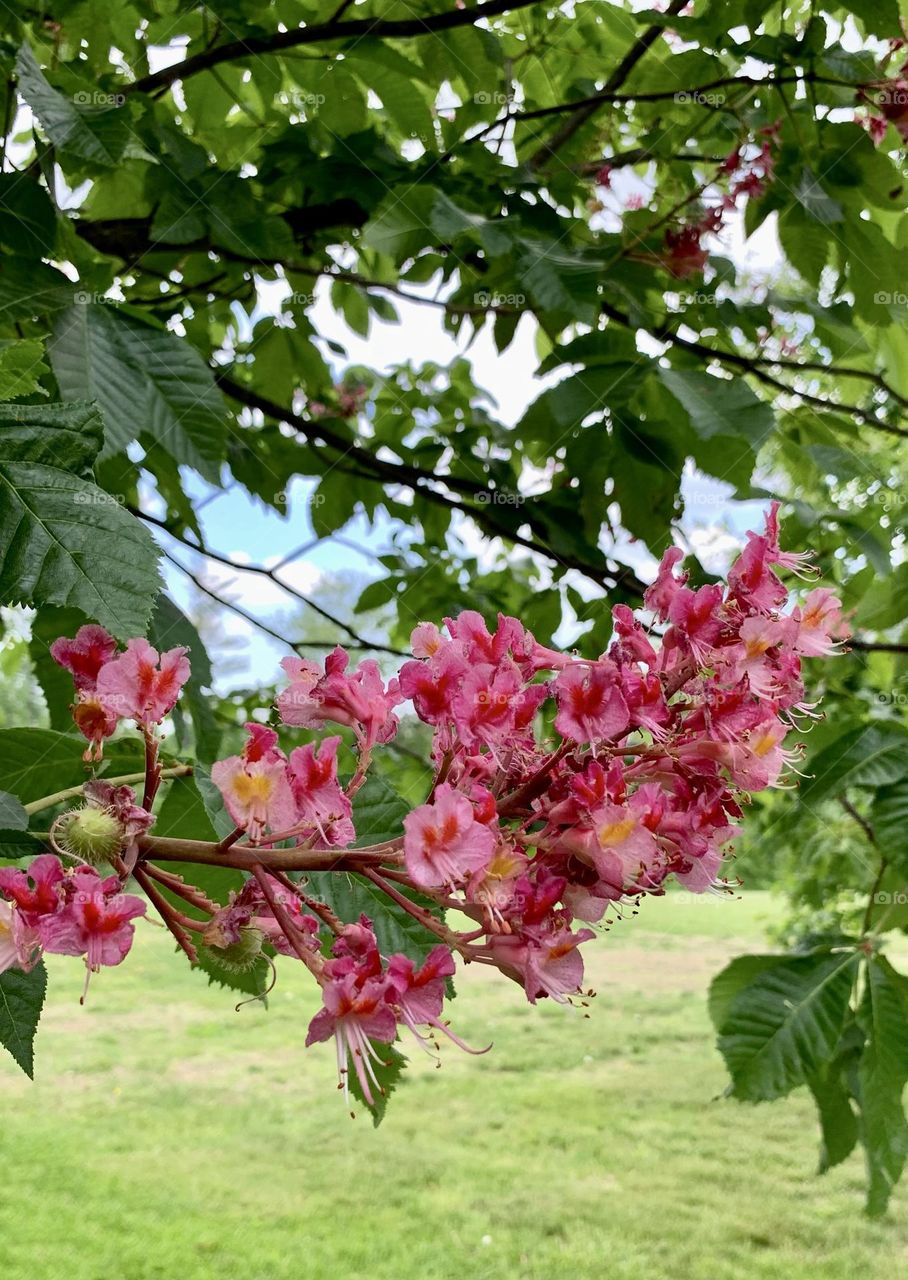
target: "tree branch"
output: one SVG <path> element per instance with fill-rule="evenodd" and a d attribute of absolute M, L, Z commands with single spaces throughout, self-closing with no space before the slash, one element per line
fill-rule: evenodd
<path fill-rule="evenodd" d="M 268 36 L 250 36 L 204 50 L 177 63 L 163 68 L 122 87 L 121 93 L 149 93 L 190 77 L 220 64 L 256 56 L 272 55 L 301 46 L 355 38 L 386 39 L 416 38 L 475 24 L 479 21 L 528 7 L 541 0 L 488 0 L 484 4 L 456 9 L 426 16 L 392 20 L 365 18 L 345 22 L 335 17 L 326 22 L 275 33 Z"/>
<path fill-rule="evenodd" d="M 279 577 L 275 569 L 263 566 L 238 564 L 225 555 L 202 546 L 197 546 L 177 532 L 165 521 L 151 515 L 127 503 L 127 509 L 140 519 L 160 529 L 189 550 L 233 569 L 238 573 L 248 573 L 266 578 L 274 583 L 291 597 L 312 610 L 325 620 L 346 633 L 350 640 L 344 642 L 347 646 L 369 651 L 382 652 L 401 657 L 411 657 L 409 653 L 379 642 L 371 643 L 358 634 L 349 624 L 329 612 Z"/>
<path fill-rule="evenodd" d="M 595 114 L 602 102 L 617 91 L 637 64 L 665 30 L 661 24 L 654 24 L 644 30 L 638 37 L 606 81 L 601 94 L 596 99 L 576 108 L 571 115 L 531 157 L 528 164 L 531 169 L 539 168 L 576 134 L 579 129 Z M 677 15 L 685 6 L 688 0 L 672 0 L 666 11 L 667 15 Z"/>
<path fill-rule="evenodd" d="M 479 483 L 444 474 L 438 475 L 406 463 L 394 462 L 379 458 L 360 445 L 351 442 L 332 430 L 323 420 L 314 423 L 237 382 L 222 370 L 215 370 L 216 381 L 229 397 L 269 418 L 293 427 L 309 442 L 322 440 L 328 446 L 359 467 L 362 474 L 381 482 L 408 486 L 428 501 L 466 514 L 488 533 L 529 549 L 568 568 L 576 569 L 601 586 L 608 588 L 618 587 L 632 596 L 641 596 L 645 586 L 628 566 L 609 563 L 605 568 L 578 556 L 565 556 L 555 552 L 539 531 L 531 511 L 526 512 L 524 522 L 533 532 L 531 537 L 495 518 L 494 507 L 497 491 Z M 440 483 L 461 496 L 455 498 L 431 486 Z"/>

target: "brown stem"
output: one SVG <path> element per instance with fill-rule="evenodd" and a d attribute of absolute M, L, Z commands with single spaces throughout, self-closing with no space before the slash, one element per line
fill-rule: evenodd
<path fill-rule="evenodd" d="M 152 879 L 142 867 L 135 867 L 133 875 L 157 910 L 162 919 L 180 947 L 194 966 L 198 961 L 197 951 L 187 932 L 183 922 L 185 918 L 171 906 L 155 885 Z"/>
<path fill-rule="evenodd" d="M 466 957 L 470 956 L 471 950 L 456 933 L 400 892 L 371 867 L 363 867 L 358 870 L 399 906 L 426 928 L 435 934 L 447 945 L 457 950 Z"/>
<path fill-rule="evenodd" d="M 264 866 L 260 863 L 253 866 L 253 873 L 274 916 L 291 946 L 307 968 L 317 976 L 319 975 L 320 967 L 313 954 L 300 940 L 299 933 L 288 913 L 273 892 Z"/>

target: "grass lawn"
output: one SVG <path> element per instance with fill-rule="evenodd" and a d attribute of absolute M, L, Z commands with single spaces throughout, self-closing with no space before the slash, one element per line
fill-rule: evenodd
<path fill-rule="evenodd" d="M 413 1047 L 411 1079 L 377 1132 L 365 1114 L 351 1122 L 335 1089 L 332 1046 L 302 1049 L 314 993 L 286 960 L 268 1013 L 253 1005 L 234 1014 L 232 998 L 182 967 L 161 931 L 140 925 L 135 951 L 123 966 L 93 979 L 88 1006 L 79 1009 L 80 965 L 51 958 L 51 995 L 38 1042 L 37 1082 L 31 1085 L 7 1059 L 0 1063 L 3 1104 L 3 1195 L 0 1199 L 2 1280 L 355 1280 L 559 1280 L 563 1277 L 616 1280 L 888 1280 L 908 1269 L 908 1184 L 887 1220 L 872 1224 L 862 1217 L 862 1167 L 858 1155 L 823 1179 L 813 1177 L 818 1133 L 808 1097 L 757 1107 L 715 1100 L 726 1083 L 704 1007 L 709 977 L 736 953 L 760 947 L 763 924 L 774 909 L 767 895 L 753 891 L 740 901 L 666 899 L 587 949 L 589 979 L 600 992 L 587 1015 L 551 1005 L 529 1010 L 517 987 L 482 970 L 461 975 L 455 1027 L 474 1045 L 495 1041 L 493 1052 L 478 1060 L 446 1048 L 441 1071 Z"/>

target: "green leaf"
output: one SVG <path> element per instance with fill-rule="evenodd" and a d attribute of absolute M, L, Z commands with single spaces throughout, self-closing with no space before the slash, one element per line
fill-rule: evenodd
<path fill-rule="evenodd" d="M 81 759 L 86 742 L 81 736 L 36 728 L 12 728 L 0 730 L 0 789 L 15 795 L 24 805 L 60 790 L 79 785 L 93 775 Z M 104 766 L 100 772 L 109 776 L 118 776 L 141 771 L 144 763 L 144 752 L 138 738 L 113 739 L 105 748 Z"/>
<path fill-rule="evenodd" d="M 844 1161 L 856 1146 L 859 1134 L 858 1120 L 852 1105 L 851 1096 L 834 1064 L 807 1077 L 807 1082 L 817 1107 L 822 1135 L 818 1168 L 818 1173 L 823 1174 Z"/>
<path fill-rule="evenodd" d="M 215 985 L 254 997 L 263 997 L 271 981 L 271 969 L 265 958 L 260 956 L 249 968 L 238 968 L 220 955 L 218 949 L 202 945 L 197 948 L 198 960 L 197 968 L 207 975 L 209 986 Z M 267 1001 L 262 998 L 263 1006 L 267 1007 Z"/>
<path fill-rule="evenodd" d="M 221 793 L 211 779 L 210 768 L 201 763 L 196 763 L 193 772 L 194 780 L 217 839 L 222 839 L 231 834 L 236 827 L 225 807 Z"/>
<path fill-rule="evenodd" d="M 47 391 L 40 387 L 40 379 L 50 371 L 44 361 L 44 345 L 40 339 L 0 340 L 0 399 L 14 399 L 38 393 L 47 396 Z"/>
<path fill-rule="evenodd" d="M 94 399 L 101 411 L 105 429 L 103 458 L 124 451 L 132 441 L 145 437 L 167 450 L 178 463 L 193 467 L 214 483 L 226 454 L 226 409 L 211 372 L 189 343 L 166 330 L 141 323 L 109 304 L 86 301 L 66 309 L 57 318 L 48 352 L 63 395 L 70 399 Z"/>
<path fill-rule="evenodd" d="M 17 969 L 9 969 L 0 974 L 0 1042 L 30 1079 L 34 1077 L 34 1040 L 46 993 L 47 975 L 43 963 L 38 963 L 28 974 Z"/>
<path fill-rule="evenodd" d="M 20 800 L 16 796 L 4 791 L 0 791 L 0 828 L 7 830 L 25 830 L 28 826 L 28 816 Z"/>
<path fill-rule="evenodd" d="M 818 1070 L 832 1056 L 844 1026 L 854 979 L 860 959 L 856 951 L 820 952 L 779 958 L 777 964 L 759 974 L 731 1000 L 724 1019 L 718 1044 L 732 1078 L 729 1094 L 746 1101 L 765 1101 L 784 1096 Z"/>
<path fill-rule="evenodd" d="M 90 405 L 15 406 L 0 406 L 0 599 L 5 603 L 73 605 L 123 639 L 144 633 L 154 597 L 160 586 L 155 545 L 148 531 L 109 495 L 82 477 L 97 451 L 101 423 Z"/>
<path fill-rule="evenodd" d="M 841 205 L 828 195 L 811 169 L 805 166 L 794 193 L 798 202 L 814 220 L 826 225 L 843 221 L 844 215 Z"/>
<path fill-rule="evenodd" d="M 7 256 L 0 258 L 0 320 L 5 324 L 28 320 L 59 310 L 72 304 L 76 289 L 72 282 L 58 270 L 39 261 Z"/>
<path fill-rule="evenodd" d="M 814 805 L 828 796 L 842 794 L 849 786 L 860 785 L 877 787 L 896 782 L 908 774 L 908 731 L 894 722 L 873 722 L 851 728 L 830 744 L 809 762 L 810 776 L 805 778 L 800 788 L 800 797 L 803 804 Z"/>
<path fill-rule="evenodd" d="M 908 779 L 904 778 L 898 782 L 878 788 L 874 796 L 869 818 L 878 843 L 887 861 L 901 868 L 903 872 L 908 873 Z"/>
<path fill-rule="evenodd" d="M 353 816 L 357 845 L 375 844 L 400 837 L 403 833 L 403 821 L 412 807 L 384 779 L 371 775 L 356 794 L 353 806 Z"/>
<path fill-rule="evenodd" d="M 378 1083 L 378 1089 L 370 1082 L 374 1105 L 370 1109 L 363 1094 L 355 1069 L 351 1061 L 349 1072 L 350 1093 L 371 1112 L 374 1129 L 380 1125 L 386 1113 L 390 1096 L 401 1082 L 407 1059 L 395 1046 L 379 1043 L 374 1046 L 380 1061 L 372 1061 L 371 1065 Z"/>
<path fill-rule="evenodd" d="M 876 1217 L 885 1212 L 892 1190 L 901 1177 L 908 1155 L 908 1129 L 902 1101 L 903 1090 L 908 1076 L 908 979 L 896 972 L 884 957 L 874 957 L 868 962 L 865 994 L 858 1013 L 858 1022 L 867 1035 L 867 1042 L 860 1060 L 858 1072 L 859 1098 L 861 1109 L 861 1139 L 865 1148 L 869 1185 L 866 1211 Z"/>
<path fill-rule="evenodd" d="M 123 105 L 105 106 L 91 105 L 92 94 L 82 92 L 69 96 L 52 87 L 41 70 L 30 47 L 24 43 L 19 50 L 17 65 L 19 91 L 43 127 L 52 144 L 61 151 L 103 167 L 114 167 L 123 155 L 130 138 L 129 115 Z"/>
<path fill-rule="evenodd" d="M 56 213 L 47 191 L 34 179 L 23 173 L 0 174 L 0 242 L 14 253 L 38 258 L 50 252 L 56 239 Z"/>
<path fill-rule="evenodd" d="M 228 832 L 215 831 L 197 782 L 198 774 L 166 780 L 164 794 L 153 833 L 160 836 L 214 842 Z M 186 882 L 197 887 L 213 901 L 223 906 L 227 904 L 231 893 L 240 891 L 244 882 L 243 873 L 234 868 L 190 863 L 169 863 L 166 869 L 183 877 Z M 234 828 L 228 817 L 229 831 Z M 180 903 L 180 909 L 187 910 L 184 903 Z"/>
<path fill-rule="evenodd" d="M 779 956 L 775 954 L 745 955 L 738 957 L 712 979 L 708 994 L 708 1011 L 716 1031 L 721 1033 L 735 997 L 765 971 L 775 966 L 779 960 Z"/>
<path fill-rule="evenodd" d="M 771 405 L 757 398 L 743 379 L 721 379 L 696 370 L 659 368 L 658 374 L 663 384 L 686 411 L 691 428 L 703 447 L 695 450 L 695 458 L 699 466 L 711 475 L 737 485 L 746 484 L 750 479 L 755 463 L 756 453 L 773 430 L 774 417 Z"/>

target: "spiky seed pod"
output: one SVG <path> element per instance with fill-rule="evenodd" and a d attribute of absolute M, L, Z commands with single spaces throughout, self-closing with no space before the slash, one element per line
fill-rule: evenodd
<path fill-rule="evenodd" d="M 89 806 L 68 812 L 58 819 L 53 827 L 54 838 L 60 850 L 92 865 L 108 862 L 122 849 L 124 842 L 123 828 L 113 813 L 106 809 Z"/>
<path fill-rule="evenodd" d="M 237 941 L 224 947 L 206 945 L 200 948 L 211 960 L 215 964 L 231 973 L 243 973 L 251 970 L 261 954 L 264 937 L 262 931 L 253 927 L 244 926 Z"/>

